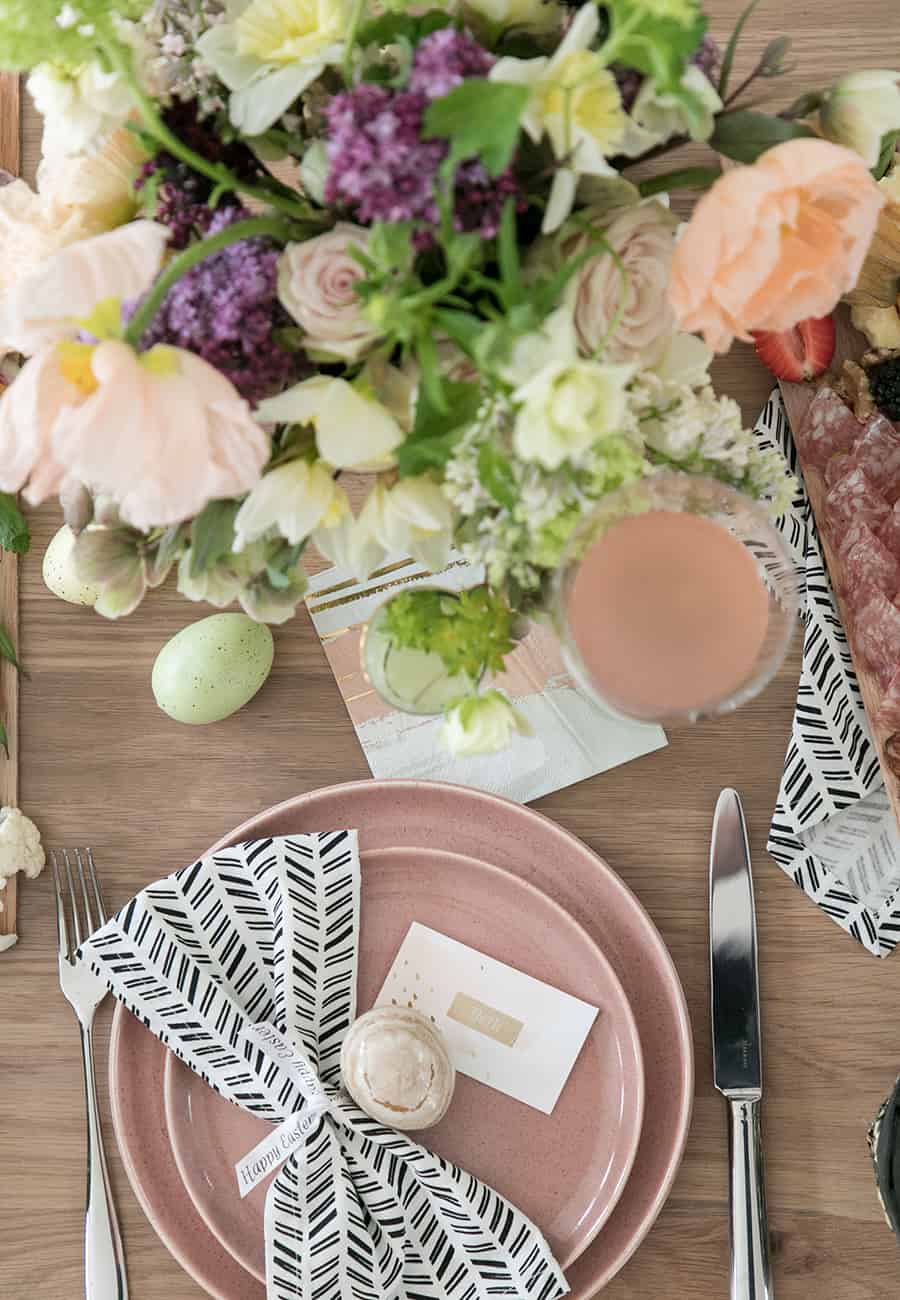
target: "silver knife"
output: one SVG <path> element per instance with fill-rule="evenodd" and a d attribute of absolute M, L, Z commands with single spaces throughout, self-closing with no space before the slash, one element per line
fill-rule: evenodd
<path fill-rule="evenodd" d="M 724 789 L 719 796 L 714 817 L 710 857 L 710 953 L 714 1085 L 728 1099 L 730 1115 L 729 1142 L 730 1172 L 731 1300 L 772 1300 L 760 1117 L 762 1074 L 755 908 L 748 842 L 742 806 L 736 790 Z"/>

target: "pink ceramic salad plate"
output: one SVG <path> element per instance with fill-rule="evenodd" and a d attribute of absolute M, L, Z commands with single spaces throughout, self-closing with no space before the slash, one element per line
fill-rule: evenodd
<path fill-rule="evenodd" d="M 359 1009 L 371 1003 L 411 919 L 422 921 L 605 1008 L 551 1118 L 463 1078 L 448 1118 L 424 1140 L 512 1196 L 547 1234 L 564 1264 L 576 1298 L 591 1296 L 622 1266 L 657 1216 L 680 1159 L 688 1126 L 692 1088 L 690 1032 L 681 987 L 658 933 L 627 887 L 589 849 L 548 820 L 519 805 L 461 787 L 414 781 L 364 782 L 321 790 L 278 805 L 234 830 L 222 844 L 272 834 L 356 825 L 362 832 L 364 888 Z M 222 1101 L 177 1062 L 167 1068 L 168 1052 L 127 1013 L 117 1008 L 111 1054 L 114 1121 L 129 1176 L 141 1203 L 172 1253 L 209 1293 L 223 1300 L 264 1300 L 257 1230 L 261 1233 L 260 1204 L 222 1195 L 232 1162 L 260 1136 L 256 1122 Z M 639 1034 L 646 1068 L 647 1108 L 640 1140 L 640 1055 Z M 601 1100 L 599 1067 L 609 1092 L 620 1103 L 618 1112 Z M 366 917 L 378 924 L 378 940 L 367 938 Z M 558 1123 L 555 1156 L 547 1136 Z M 592 1040 L 609 1053 L 601 1063 Z M 558 904 L 525 887 L 538 886 Z M 456 854 L 434 850 L 438 841 Z"/>

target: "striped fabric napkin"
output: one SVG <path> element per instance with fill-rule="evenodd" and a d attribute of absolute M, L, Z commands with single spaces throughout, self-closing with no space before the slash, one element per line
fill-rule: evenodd
<path fill-rule="evenodd" d="M 279 1168 L 267 1191 L 265 1209 L 267 1297 L 273 1300 L 558 1300 L 569 1288 L 543 1237 L 530 1221 L 492 1189 L 399 1133 L 370 1119 L 340 1089 L 341 1041 L 355 1017 L 360 903 L 360 869 L 355 830 L 252 841 L 214 853 L 143 890 L 80 948 L 79 956 L 157 1037 L 223 1097 L 277 1125 L 278 1142 L 267 1139 L 237 1167 L 242 1171 Z"/>
<path fill-rule="evenodd" d="M 848 642 L 838 613 L 812 513 L 798 469 L 789 425 L 777 389 L 771 396 L 755 427 L 762 442 L 778 446 L 798 476 L 798 493 L 779 526 L 790 547 L 800 576 L 801 609 L 804 625 L 803 662 L 789 746 L 767 846 L 772 857 L 812 900 L 874 955 L 886 956 L 900 939 L 900 834 L 890 807 L 853 666 Z"/>

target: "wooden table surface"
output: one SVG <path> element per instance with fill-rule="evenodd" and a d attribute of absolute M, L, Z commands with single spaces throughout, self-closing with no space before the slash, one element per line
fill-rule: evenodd
<path fill-rule="evenodd" d="M 706 879 L 709 827 L 716 794 L 727 783 L 742 791 L 749 817 L 757 890 L 766 1066 L 765 1130 L 777 1300 L 894 1300 L 900 1291 L 900 1252 L 880 1215 L 864 1135 L 900 1064 L 897 960 L 876 960 L 820 913 L 765 854 L 765 841 L 789 732 L 799 661 L 797 652 L 765 695 L 732 718 L 673 733 L 667 749 L 541 800 L 538 806 L 605 856 L 646 905 L 672 951 L 691 1006 L 697 1067 L 697 1095 L 688 1151 L 669 1200 L 647 1241 L 607 1290 L 603 1300 L 707 1300 L 727 1296 L 726 1146 L 724 1105 L 712 1088 L 708 1026 Z M 201 614 L 167 588 L 121 624 L 99 623 L 91 613 L 59 603 L 42 586 L 39 557 L 59 521 L 54 507 L 34 516 L 35 546 L 22 567 L 23 650 L 31 676 L 22 689 L 21 801 L 41 825 L 48 845 L 93 844 L 112 905 L 194 856 L 249 814 L 296 793 L 367 775 L 367 767 L 306 614 L 276 632 L 277 664 L 265 689 L 242 713 L 214 727 L 193 729 L 172 723 L 154 705 L 148 680 L 156 651 L 178 628 Z M 0 1157 L 2 1161 L 0 1285 L 2 1300 L 74 1300 L 81 1295 L 81 1226 L 84 1168 L 83 1110 L 77 1028 L 57 989 L 50 881 L 46 875 L 20 889 L 19 947 L 0 958 Z M 786 9 L 796 42 L 798 70 L 778 86 L 784 103 L 801 89 L 826 85 L 841 69 L 900 63 L 896 0 L 802 0 Z M 202 1293 L 169 1256 L 135 1202 L 107 1127 L 116 1193 L 124 1227 L 132 1300 L 198 1300 Z M 772 384 L 747 350 L 740 348 L 716 367 L 719 387 L 739 398 L 749 420 L 760 408 Z M 743 48 L 739 72 L 779 28 L 779 5 L 763 3 Z M 742 0 L 712 0 L 713 32 L 727 36 Z M 24 121 L 26 169 L 34 167 L 39 127 L 32 113 Z"/>

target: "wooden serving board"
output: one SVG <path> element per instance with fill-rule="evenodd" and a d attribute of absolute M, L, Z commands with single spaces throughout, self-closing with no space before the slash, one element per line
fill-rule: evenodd
<path fill-rule="evenodd" d="M 18 801 L 18 672 L 5 660 L 0 658 L 0 715 L 8 734 L 9 754 L 8 759 L 0 748 L 0 805 L 16 806 Z M 19 141 L 19 80 L 17 76 L 5 74 L 0 76 L 0 168 L 18 176 L 20 168 Z M 4 623 L 14 643 L 18 647 L 18 568 L 16 556 L 12 552 L 0 551 L 0 622 Z M 2 893 L 3 910 L 0 914 L 0 936 L 16 933 L 16 877 L 12 876 Z"/>
<path fill-rule="evenodd" d="M 830 542 L 824 527 L 824 501 L 827 490 L 823 474 L 816 468 L 805 464 L 797 448 L 808 497 L 819 526 L 819 537 L 832 581 L 841 618 L 847 632 L 856 673 L 884 777 L 885 786 L 900 827 L 900 765 L 896 756 L 892 760 L 885 747 L 895 732 L 875 721 L 883 694 L 879 682 L 857 654 L 852 615 L 838 591 L 843 589 L 841 561 Z M 833 368 L 839 371 L 844 361 L 860 358 L 868 347 L 865 338 L 853 328 L 844 309 L 838 311 L 836 349 Z M 792 429 L 799 427 L 816 391 L 814 386 L 782 382 L 781 388 L 785 406 Z"/>

